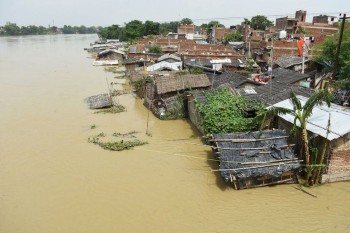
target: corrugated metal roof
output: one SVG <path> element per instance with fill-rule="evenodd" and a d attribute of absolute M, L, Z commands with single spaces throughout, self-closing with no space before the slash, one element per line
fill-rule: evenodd
<path fill-rule="evenodd" d="M 119 50 L 113 49 L 108 49 L 103 51 L 102 50 L 99 54 L 98 52 L 99 57 L 101 55 L 107 54 L 111 52 L 113 53 L 117 53 L 120 54 L 125 55 L 125 52 Z"/>
<path fill-rule="evenodd" d="M 162 61 L 169 59 L 178 60 L 176 61 L 181 61 L 181 58 L 175 55 L 171 54 L 165 54 L 160 57 L 158 59 L 159 62 Z"/>
<path fill-rule="evenodd" d="M 341 106 L 333 104 L 329 107 L 325 104 L 314 107 L 312 114 L 308 119 L 307 130 L 314 133 L 319 135 L 331 141 L 338 138 L 350 133 L 350 110 Z M 282 107 L 290 109 L 293 109 L 293 106 L 289 99 L 272 105 L 278 107 Z M 294 116 L 287 114 L 285 115 L 281 115 L 280 117 L 293 124 L 294 124 Z M 308 99 L 308 98 L 298 95 L 297 97 L 303 106 Z M 330 120 L 330 126 L 328 134 L 327 129 L 329 118 Z M 300 125 L 297 123 L 298 127 Z"/>
<path fill-rule="evenodd" d="M 147 67 L 147 71 L 154 71 L 159 70 L 165 68 L 172 70 L 177 71 L 180 69 L 178 68 L 182 66 L 182 62 L 177 62 L 171 63 L 164 61 L 157 63 L 153 65 Z"/>

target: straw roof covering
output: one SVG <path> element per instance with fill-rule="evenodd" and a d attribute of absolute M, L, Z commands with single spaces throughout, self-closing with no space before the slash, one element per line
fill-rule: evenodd
<path fill-rule="evenodd" d="M 157 77 L 155 78 L 155 82 L 157 93 L 158 94 L 162 94 L 176 91 L 183 90 L 190 88 L 203 88 L 211 86 L 211 84 L 209 78 L 204 74 L 199 75 L 195 75 L 189 74 L 191 75 L 180 75 Z"/>

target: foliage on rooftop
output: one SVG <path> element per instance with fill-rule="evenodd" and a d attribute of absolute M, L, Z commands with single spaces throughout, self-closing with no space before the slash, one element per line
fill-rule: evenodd
<path fill-rule="evenodd" d="M 197 102 L 196 106 L 198 110 L 203 116 L 204 120 L 203 123 L 205 134 L 240 132 L 249 131 L 253 130 L 257 128 L 257 123 L 253 122 L 253 118 L 248 118 L 248 111 L 257 111 L 263 107 L 256 102 L 252 106 L 252 100 L 248 100 L 247 98 L 239 96 L 232 96 L 228 89 L 222 88 L 223 89 L 214 90 L 205 94 L 207 99 L 207 103 L 201 103 Z"/>

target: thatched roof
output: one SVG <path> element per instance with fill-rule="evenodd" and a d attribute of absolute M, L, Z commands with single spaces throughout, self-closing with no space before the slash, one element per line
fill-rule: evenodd
<path fill-rule="evenodd" d="M 294 153 L 292 148 L 288 146 L 287 139 L 288 137 L 283 130 L 272 130 L 268 131 L 263 131 L 260 136 L 260 132 L 232 133 L 226 134 L 214 134 L 211 139 L 220 162 L 220 172 L 225 181 L 229 181 L 232 176 L 243 179 L 253 177 L 258 177 L 267 175 L 271 175 L 273 177 L 280 177 L 285 172 L 298 169 L 300 166 L 299 162 Z"/>
<path fill-rule="evenodd" d="M 161 94 L 178 91 L 188 89 L 210 87 L 211 83 L 206 75 L 202 74 L 198 75 L 180 75 L 179 74 L 172 76 L 173 75 L 168 76 L 158 77 L 155 78 L 155 82 L 157 93 L 157 94 Z"/>
<path fill-rule="evenodd" d="M 104 108 L 112 106 L 112 102 L 110 96 L 106 93 L 104 94 L 96 95 L 88 97 L 85 100 L 87 103 L 90 109 L 97 109 Z"/>

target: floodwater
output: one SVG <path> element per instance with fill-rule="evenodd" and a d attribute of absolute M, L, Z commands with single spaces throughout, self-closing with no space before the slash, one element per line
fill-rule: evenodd
<path fill-rule="evenodd" d="M 83 99 L 89 96 L 106 92 L 108 83 L 113 82 L 113 74 L 105 72 L 103 68 L 91 66 L 92 61 L 83 49 L 97 39 L 96 35 L 58 35 L 48 36 L 0 37 L 0 215 L 0 233 L 48 233 L 147 232 L 330 232 L 350 232 L 350 183 L 329 184 L 309 190 L 317 199 L 296 189 L 294 184 L 237 191 L 222 181 L 218 174 L 210 170 L 218 168 L 207 147 L 202 146 L 198 134 L 186 120 L 160 121 L 150 114 L 148 122 L 150 136 L 145 135 L 147 124 L 147 111 L 143 106 L 141 100 L 130 94 L 119 97 L 118 102 L 127 107 L 127 112 L 116 114 L 96 114 L 88 109 Z M 125 133 L 136 130 L 138 138 L 150 143 L 129 151 L 116 152 L 106 151 L 87 141 L 88 137 L 103 132 L 109 137 L 115 132 Z M 91 129 L 92 124 L 97 128 Z"/>

